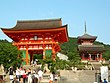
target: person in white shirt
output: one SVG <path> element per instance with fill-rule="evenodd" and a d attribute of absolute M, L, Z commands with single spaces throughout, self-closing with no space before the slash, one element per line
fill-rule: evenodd
<path fill-rule="evenodd" d="M 20 82 L 22 83 L 23 81 L 23 76 L 24 70 L 21 66 L 20 71 Z"/>
<path fill-rule="evenodd" d="M 49 83 L 52 83 L 53 81 L 53 74 L 51 72 L 50 77 Z"/>
<path fill-rule="evenodd" d="M 20 82 L 20 71 L 18 67 L 17 66 L 16 72 L 16 76 Z"/>
<path fill-rule="evenodd" d="M 43 78 L 43 71 L 39 70 L 38 72 L 39 80 L 40 82 Z"/>
<path fill-rule="evenodd" d="M 30 73 L 28 76 L 28 83 L 32 83 L 32 75 Z"/>
<path fill-rule="evenodd" d="M 10 83 L 12 82 L 14 76 L 12 75 L 14 75 L 14 71 L 12 65 L 9 69 L 10 81 Z"/>
<path fill-rule="evenodd" d="M 38 80 L 39 82 L 39 77 L 37 73 L 35 72 L 37 71 L 33 71 L 32 82 L 33 83 L 39 83 Z"/>

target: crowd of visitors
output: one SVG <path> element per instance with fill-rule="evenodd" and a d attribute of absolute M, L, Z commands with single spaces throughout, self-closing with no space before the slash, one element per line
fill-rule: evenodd
<path fill-rule="evenodd" d="M 0 77 L 1 75 L 0 79 L 0 83 L 5 83 L 6 80 L 6 83 L 8 82 L 9 83 L 41 83 L 41 82 L 43 78 L 43 74 L 46 73 L 47 73 L 51 76 L 48 76 L 48 83 L 53 83 L 54 80 L 54 83 L 57 83 L 57 74 L 56 76 L 54 72 L 50 72 L 49 68 L 48 70 L 48 66 L 49 65 L 45 64 L 43 70 L 41 70 L 41 66 L 36 65 L 36 63 L 35 63 L 33 64 L 32 64 L 28 67 L 24 68 L 26 67 L 19 67 L 18 69 L 18 66 L 15 70 L 15 67 L 10 66 L 9 70 L 8 68 L 8 73 L 6 73 L 9 74 L 9 80 L 8 81 L 2 77 L 4 77 L 5 74 L 6 75 L 5 73 L 4 75 L 4 68 L 4 67 L 0 67 L 1 68 L 3 68 L 0 70 L 3 70 L 2 72 L 3 72 L 2 76 L 1 74 Z"/>
<path fill-rule="evenodd" d="M 44 72 L 41 70 L 41 68 L 35 70 L 29 69 L 31 68 L 25 69 L 22 67 L 18 68 L 17 66 L 16 70 L 13 70 L 13 67 L 10 67 L 9 69 L 10 83 L 41 83 L 41 80 L 42 82 Z M 56 82 L 57 80 L 57 76 L 54 76 L 54 73 L 51 73 L 49 77 L 50 81 L 49 79 L 49 83 L 53 83 L 54 78 L 55 79 L 55 83 L 58 83 Z"/>
<path fill-rule="evenodd" d="M 21 68 L 23 67 L 17 68 L 16 69 L 14 72 L 13 67 L 10 67 L 9 69 L 10 83 L 40 83 L 41 79 L 42 81 L 43 73 L 41 69 L 37 70 L 31 70 L 30 68 L 26 69 Z M 15 73 L 15 74 L 14 75 L 14 73 Z"/>

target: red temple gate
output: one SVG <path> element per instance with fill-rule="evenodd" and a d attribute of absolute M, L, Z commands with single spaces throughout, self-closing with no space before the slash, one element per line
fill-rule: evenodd
<path fill-rule="evenodd" d="M 13 40 L 13 45 L 17 46 L 19 50 L 23 50 L 24 51 L 24 55 L 25 55 L 23 59 L 26 63 L 27 64 L 31 63 L 30 62 L 33 58 L 33 54 L 38 53 L 42 53 L 43 55 L 43 59 L 47 58 L 46 57 L 46 51 L 51 50 L 52 54 L 52 56 L 51 56 L 53 60 L 55 60 L 56 54 L 56 53 L 61 50 L 60 49 L 59 43 L 67 42 L 68 41 L 67 26 L 67 25 L 62 26 L 62 22 L 61 19 L 50 19 L 46 20 L 37 20 L 21 21 L 17 21 L 17 25 L 14 27 L 10 29 L 2 28 L 2 31 Z"/>

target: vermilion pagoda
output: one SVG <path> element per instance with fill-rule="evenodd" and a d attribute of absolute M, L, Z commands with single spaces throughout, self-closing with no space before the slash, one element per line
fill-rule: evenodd
<path fill-rule="evenodd" d="M 56 54 L 56 52 L 60 51 L 60 48 L 59 43 L 67 42 L 68 40 L 67 25 L 62 26 L 62 20 L 60 19 L 47 19 L 45 20 L 35 20 L 21 21 L 17 21 L 17 22 L 16 26 L 10 29 L 4 28 L 2 28 L 2 31 L 9 37 L 13 40 L 13 45 L 17 46 L 19 50 L 24 50 L 24 51 L 23 55 L 24 53 L 23 60 L 27 63 L 25 64 L 29 64 L 32 60 L 33 58 L 33 54 L 38 53 L 42 53 L 43 55 L 43 59 L 45 59 L 47 55 L 46 54 L 47 51 L 50 51 L 52 56 L 51 56 L 53 60 L 55 60 Z"/>
<path fill-rule="evenodd" d="M 86 23 L 85 26 L 85 34 L 81 36 L 78 36 L 78 42 L 79 46 L 78 44 L 78 50 L 81 57 L 82 62 L 85 61 L 102 61 L 103 60 L 102 55 L 102 54 L 104 51 L 104 46 L 102 45 L 95 45 L 93 44 L 97 37 L 96 36 L 92 36 L 86 33 Z"/>

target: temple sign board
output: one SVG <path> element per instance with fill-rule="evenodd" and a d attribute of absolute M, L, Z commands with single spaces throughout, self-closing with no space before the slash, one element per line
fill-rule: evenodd
<path fill-rule="evenodd" d="M 103 81 L 105 78 L 108 82 L 108 66 L 102 66 L 100 67 L 101 73 L 101 80 Z"/>

